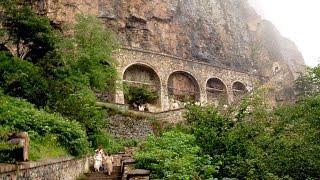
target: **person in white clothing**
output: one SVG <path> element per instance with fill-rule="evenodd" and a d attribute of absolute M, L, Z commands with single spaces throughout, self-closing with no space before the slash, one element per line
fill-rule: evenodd
<path fill-rule="evenodd" d="M 95 149 L 94 162 L 94 170 L 98 172 L 99 172 L 101 167 L 102 167 L 102 162 L 104 157 L 104 153 L 102 147 L 103 146 L 99 146 L 99 147 L 96 151 Z"/>
<path fill-rule="evenodd" d="M 145 110 L 145 106 L 143 105 L 139 105 L 138 108 L 139 111 L 144 112 Z"/>

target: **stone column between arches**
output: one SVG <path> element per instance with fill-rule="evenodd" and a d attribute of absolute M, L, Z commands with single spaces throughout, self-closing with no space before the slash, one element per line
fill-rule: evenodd
<path fill-rule="evenodd" d="M 125 71 L 130 65 L 138 63 L 145 64 L 151 67 L 157 74 L 161 82 L 160 93 L 160 98 L 161 106 L 158 111 L 165 111 L 170 110 L 170 93 L 168 90 L 168 84 L 169 76 L 173 73 L 179 71 L 185 72 L 190 74 L 195 79 L 199 87 L 199 98 L 200 102 L 204 104 L 208 102 L 208 98 L 206 90 L 206 81 L 211 78 L 218 78 L 222 80 L 226 87 L 226 91 L 228 98 L 228 102 L 230 103 L 234 102 L 233 83 L 237 81 L 247 84 L 250 82 L 250 78 L 258 81 L 258 79 L 251 77 L 247 74 L 230 70 L 212 66 L 206 64 L 188 61 L 160 54 L 131 50 L 121 50 L 115 57 L 119 63 L 117 69 L 119 74 L 118 87 L 116 90 L 116 95 L 115 102 L 120 104 L 124 104 L 125 100 L 122 88 L 123 80 L 123 76 Z"/>

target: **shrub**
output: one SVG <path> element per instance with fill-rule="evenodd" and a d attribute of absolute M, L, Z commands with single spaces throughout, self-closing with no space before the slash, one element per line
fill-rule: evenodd
<path fill-rule="evenodd" d="M 141 150 L 134 154 L 135 158 L 137 161 L 137 167 L 152 170 L 151 178 L 160 179 L 190 179 L 198 177 L 200 169 L 207 172 L 210 169 L 215 169 L 215 166 L 207 165 L 198 155 L 200 148 L 196 144 L 194 135 L 191 135 L 176 131 L 169 131 L 164 133 L 161 137 L 156 137 L 152 135 L 148 137 L 147 141 L 140 146 Z"/>
<path fill-rule="evenodd" d="M 192 133 L 196 138 L 197 144 L 201 147 L 204 154 L 208 154 L 212 156 L 218 154 L 220 154 L 225 151 L 224 137 L 224 133 L 231 127 L 231 123 L 218 113 L 218 111 L 213 107 L 209 106 L 205 107 L 202 107 L 192 104 L 187 107 L 188 110 L 185 116 L 187 120 L 191 125 Z"/>
<path fill-rule="evenodd" d="M 149 88 L 145 86 L 141 87 L 129 86 L 131 85 L 125 85 L 124 88 L 124 94 L 125 98 L 130 105 L 135 104 L 139 105 L 149 103 L 153 103 L 158 99 L 158 95 Z"/>
<path fill-rule="evenodd" d="M 58 137 L 58 142 L 69 151 L 73 155 L 77 155 L 75 156 L 86 154 L 88 151 L 89 145 L 86 133 L 82 126 L 78 122 L 72 121 L 67 120 L 56 114 L 49 114 L 42 110 L 38 110 L 28 103 L 23 100 L 13 98 L 5 96 L 1 96 L 0 103 L 0 123 L 4 125 L 9 127 L 11 131 L 24 131 L 28 132 L 33 131 L 41 136 L 45 136 L 50 134 L 54 134 Z"/>

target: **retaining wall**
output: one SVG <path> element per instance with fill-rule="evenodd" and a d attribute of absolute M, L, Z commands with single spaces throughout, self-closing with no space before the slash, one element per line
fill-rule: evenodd
<path fill-rule="evenodd" d="M 17 165 L 7 164 L 0 164 L 0 180 L 15 180 L 19 179 L 30 180 L 74 180 L 78 177 L 83 173 L 89 171 L 89 167 L 91 163 L 91 158 L 87 157 L 78 159 L 70 157 L 68 158 L 61 158 L 52 160 L 48 160 L 37 162 L 30 162 L 22 163 Z"/>

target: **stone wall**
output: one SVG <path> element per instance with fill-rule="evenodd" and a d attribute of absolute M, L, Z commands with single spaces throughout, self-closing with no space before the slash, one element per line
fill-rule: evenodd
<path fill-rule="evenodd" d="M 218 78 L 225 83 L 229 103 L 233 101 L 232 83 L 237 80 L 251 88 L 257 85 L 251 82 L 261 77 L 253 76 L 249 74 L 257 74 L 269 77 L 274 75 L 273 69 L 275 62 L 287 74 L 284 79 L 279 78 L 279 81 L 292 83 L 284 84 L 284 89 L 290 86 L 299 75 L 305 73 L 305 64 L 302 56 L 295 44 L 291 41 L 283 37 L 273 24 L 261 18 L 249 4 L 246 0 L 147 0 L 98 0 L 54 0 L 31 0 L 35 8 L 42 14 L 50 18 L 53 23 L 61 26 L 74 23 L 76 14 L 81 13 L 90 14 L 100 18 L 107 27 L 115 31 L 121 44 L 131 48 L 120 51 L 116 57 L 120 65 L 118 69 L 122 77 L 125 70 L 134 63 L 140 63 L 152 68 L 157 74 L 162 82 L 155 85 L 160 88 L 160 99 L 156 111 L 165 111 L 170 109 L 170 99 L 167 85 L 169 76 L 176 71 L 186 72 L 196 79 L 201 91 L 196 93 L 200 97 L 200 101 L 204 103 L 208 101 L 205 84 L 209 78 Z M 115 99 L 117 103 L 124 103 L 123 92 L 117 91 Z M 195 60 L 202 63 L 186 61 L 186 59 Z"/>
<path fill-rule="evenodd" d="M 140 139 L 144 139 L 150 134 L 154 133 L 154 129 L 152 119 L 160 123 L 164 123 L 175 124 L 184 121 L 183 115 L 186 109 L 181 109 L 173 110 L 156 113 L 140 112 L 133 111 L 129 110 L 126 110 L 121 113 L 108 117 L 109 129 L 108 127 L 109 132 L 115 136 L 115 137 L 122 138 L 122 137 L 126 138 L 139 140 Z"/>
<path fill-rule="evenodd" d="M 108 131 L 112 134 L 117 137 L 122 137 L 126 138 L 139 140 L 140 139 L 145 139 L 148 135 L 152 133 L 156 130 L 153 123 L 160 123 L 160 124 L 164 123 L 175 124 L 184 121 L 183 115 L 187 109 L 182 108 L 173 110 L 166 111 L 153 113 L 149 112 L 142 112 L 130 110 L 120 105 L 115 105 L 108 103 L 102 103 L 100 102 L 96 104 L 101 107 L 106 108 L 109 112 L 109 116 L 108 114 L 107 120 L 109 124 Z"/>
<path fill-rule="evenodd" d="M 174 124 L 181 122 L 185 121 L 184 120 L 183 116 L 186 111 L 186 109 L 182 108 L 180 109 L 173 110 L 167 111 L 166 111 L 159 113 L 155 113 L 154 115 L 157 120 L 160 121 L 166 122 Z"/>
<path fill-rule="evenodd" d="M 78 177 L 83 173 L 89 171 L 89 167 L 91 163 L 91 161 L 89 157 L 79 159 L 71 158 L 63 158 L 51 160 L 47 160 L 38 162 L 30 162 L 22 163 L 18 165 L 0 164 L 0 180 L 10 180 L 25 179 L 40 180 L 44 179 L 55 180 L 74 180 Z"/>
<path fill-rule="evenodd" d="M 135 116 L 127 116 L 119 114 L 113 116 L 110 116 L 108 119 L 109 126 L 108 130 L 116 137 L 120 138 L 124 137 L 126 138 L 139 140 L 140 139 L 144 139 L 150 134 L 152 134 L 152 127 L 150 122 L 148 118 Z"/>
<path fill-rule="evenodd" d="M 200 91 L 200 103 L 207 103 L 207 84 L 209 79 L 216 78 L 221 80 L 226 87 L 226 91 L 228 102 L 233 102 L 234 98 L 234 93 L 233 85 L 235 82 L 239 82 L 249 89 L 259 86 L 267 77 L 252 74 L 252 72 L 241 71 L 237 71 L 227 68 L 220 67 L 207 63 L 181 58 L 166 54 L 131 48 L 124 48 L 115 53 L 115 58 L 118 60 L 119 64 L 117 68 L 121 78 L 125 74 L 126 70 L 133 65 L 141 65 L 142 68 L 148 67 L 154 71 L 160 80 L 160 100 L 160 107 L 157 111 L 159 112 L 171 110 L 170 98 L 169 93 L 169 80 L 172 74 L 176 72 L 182 72 L 195 79 L 195 86 L 198 86 Z M 116 93 L 116 103 L 122 104 L 125 102 L 122 90 L 119 88 Z"/>

